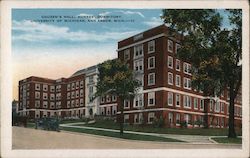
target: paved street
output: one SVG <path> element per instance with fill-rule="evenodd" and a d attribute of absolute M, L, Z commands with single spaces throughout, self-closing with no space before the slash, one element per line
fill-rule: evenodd
<path fill-rule="evenodd" d="M 168 142 L 151 142 L 128 140 L 99 136 L 92 135 L 79 133 L 65 132 L 66 131 L 59 132 L 39 130 L 32 129 L 19 127 L 13 127 L 13 149 L 173 149 L 180 148 L 189 149 L 196 148 L 194 149 L 203 148 L 241 148 L 241 145 L 231 145 L 211 144 L 213 143 L 207 144 L 180 143 Z"/>

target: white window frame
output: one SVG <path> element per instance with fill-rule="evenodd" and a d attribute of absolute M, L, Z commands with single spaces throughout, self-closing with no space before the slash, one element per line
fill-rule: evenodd
<path fill-rule="evenodd" d="M 177 87 L 181 87 L 181 76 L 180 75 L 176 75 L 175 84 Z M 180 79 L 177 79 L 178 78 Z M 178 83 L 178 81 L 179 81 L 179 82 Z"/>
<path fill-rule="evenodd" d="M 168 68 L 174 69 L 173 68 L 173 64 L 174 66 L 173 61 L 173 57 L 172 56 L 168 56 L 168 60 L 167 65 L 168 63 Z M 170 64 L 171 62 L 171 66 Z"/>
<path fill-rule="evenodd" d="M 175 47 L 176 45 L 175 50 L 176 55 L 178 53 L 178 49 L 182 46 L 178 43 L 176 43 Z"/>
<path fill-rule="evenodd" d="M 153 56 L 154 57 L 149 57 L 148 60 L 148 69 L 154 69 L 155 67 L 155 57 Z M 152 63 L 153 66 L 151 68 L 150 64 L 151 64 L 150 62 L 152 58 L 153 63 Z"/>
<path fill-rule="evenodd" d="M 191 90 L 191 79 L 189 78 L 184 77 L 183 80 L 183 85 L 184 89 L 188 89 Z M 185 84 L 186 83 L 188 84 Z"/>
<path fill-rule="evenodd" d="M 200 99 L 200 110 L 204 110 L 204 100 L 202 99 Z"/>
<path fill-rule="evenodd" d="M 137 59 L 139 60 L 135 60 L 134 63 L 134 71 L 139 72 L 143 72 L 144 68 L 144 63 L 143 59 Z M 139 67 L 138 68 L 138 69 L 135 68 Z"/>
<path fill-rule="evenodd" d="M 193 99 L 194 103 L 194 109 L 198 109 L 198 98 L 193 98 L 194 100 Z"/>
<path fill-rule="evenodd" d="M 149 112 L 148 115 L 148 124 L 152 124 L 155 116 L 155 113 L 153 112 Z M 150 122 L 151 118 L 153 118 L 152 121 L 151 120 Z"/>
<path fill-rule="evenodd" d="M 183 102 L 184 108 L 191 109 L 191 97 L 186 95 L 184 95 L 183 98 Z"/>
<path fill-rule="evenodd" d="M 155 106 L 155 92 L 149 92 L 148 95 L 148 106 Z M 153 103 L 151 105 L 150 100 L 151 99 L 153 99 Z"/>
<path fill-rule="evenodd" d="M 173 97 L 173 93 L 172 92 L 168 92 L 168 106 L 173 106 L 173 99 L 174 101 Z M 171 103 L 170 101 L 171 99 Z"/>
<path fill-rule="evenodd" d="M 134 46 L 134 60 L 136 58 L 143 57 L 144 53 L 143 48 L 143 44 L 139 44 L 139 45 Z M 140 54 L 140 49 L 142 52 L 142 54 Z M 136 55 L 136 53 L 138 50 L 138 55 Z"/>
<path fill-rule="evenodd" d="M 175 105 L 176 107 L 180 107 L 180 103 L 181 103 L 181 95 L 180 94 L 175 94 Z M 178 102 L 177 101 L 179 101 L 179 104 L 177 104 Z M 177 99 L 177 98 L 179 98 Z M 177 97 L 178 96 L 178 97 Z"/>
<path fill-rule="evenodd" d="M 149 73 L 148 76 L 148 86 L 155 85 L 155 73 Z M 152 84 L 150 81 L 150 76 L 153 76 Z"/>
<path fill-rule="evenodd" d="M 175 67 L 176 67 L 176 71 L 180 71 L 181 70 L 181 63 L 179 59 L 176 59 L 176 62 L 175 63 L 176 63 Z M 179 65 L 179 68 L 177 68 L 177 65 Z M 178 63 L 178 64 L 177 64 Z"/>
<path fill-rule="evenodd" d="M 186 74 L 192 75 L 191 74 L 191 64 L 189 64 L 185 62 L 183 64 L 183 70 L 184 68 L 183 72 Z"/>
<path fill-rule="evenodd" d="M 168 83 L 169 85 L 173 85 L 173 81 L 174 83 L 173 78 L 173 73 L 169 72 L 168 73 Z M 171 76 L 172 76 L 172 77 L 171 78 Z M 171 82 L 170 83 L 170 81 L 171 81 Z"/>
<path fill-rule="evenodd" d="M 126 49 L 125 51 L 124 49 L 124 59 L 125 61 L 130 60 L 130 49 Z M 126 54 L 128 57 L 126 59 Z"/>
<path fill-rule="evenodd" d="M 155 52 L 155 40 L 151 40 L 153 41 L 149 41 L 148 44 L 148 53 L 152 53 Z M 151 45 L 153 48 L 153 50 L 150 50 Z"/>
<path fill-rule="evenodd" d="M 130 101 L 128 100 L 124 100 L 124 109 L 129 109 L 130 107 Z M 127 105 L 127 106 L 126 107 L 126 105 Z"/>
<path fill-rule="evenodd" d="M 167 48 L 168 52 L 174 53 L 173 52 L 174 46 L 173 48 L 174 44 L 173 46 L 173 41 L 169 39 L 168 40 L 167 45 L 168 43 Z M 172 45 L 172 50 L 170 49 L 170 45 Z"/>

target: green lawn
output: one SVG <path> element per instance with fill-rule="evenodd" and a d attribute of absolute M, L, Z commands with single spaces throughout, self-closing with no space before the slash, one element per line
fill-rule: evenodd
<path fill-rule="evenodd" d="M 191 135 L 195 135 L 214 136 L 227 136 L 228 132 L 228 129 L 224 128 L 225 129 L 213 128 L 206 129 L 200 128 L 194 128 L 190 129 L 184 128 L 156 128 L 152 126 L 148 125 L 141 126 L 139 125 L 124 125 L 124 130 L 132 131 L 145 132 L 153 133 L 170 134 L 174 134 Z M 119 124 L 109 120 L 99 120 L 95 122 L 97 123 L 92 124 L 80 125 L 82 126 L 95 127 L 113 129 L 119 129 Z M 237 132 L 237 135 L 241 135 L 241 131 L 239 130 L 235 132 Z"/>
<path fill-rule="evenodd" d="M 223 143 L 228 144 L 228 143 L 233 144 L 242 144 L 242 138 L 237 137 L 239 138 L 231 138 L 223 137 L 219 137 L 217 138 L 211 138 L 214 140 L 219 143 Z"/>
<path fill-rule="evenodd" d="M 77 132 L 90 134 L 104 136 L 118 138 L 133 140 L 149 141 L 166 142 L 184 142 L 179 140 L 174 139 L 161 137 L 153 136 L 146 135 L 132 134 L 125 133 L 121 136 L 119 132 L 102 131 L 89 129 L 83 129 L 68 127 L 61 127 L 62 131 L 63 130 L 74 132 Z"/>

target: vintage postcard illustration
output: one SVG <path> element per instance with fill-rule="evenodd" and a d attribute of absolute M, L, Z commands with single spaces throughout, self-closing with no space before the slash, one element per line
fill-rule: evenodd
<path fill-rule="evenodd" d="M 209 149 L 225 156 L 234 150 L 233 154 L 242 157 L 246 157 L 248 152 L 248 137 L 247 132 L 249 125 L 243 123 L 249 121 L 246 115 L 249 110 L 244 104 L 249 102 L 244 93 L 249 91 L 245 87 L 249 77 L 243 73 L 248 69 L 246 56 L 246 35 L 242 32 L 246 31 L 244 19 L 249 14 L 244 7 L 223 7 L 169 8 L 164 5 L 150 8 L 145 1 L 145 7 L 132 7 L 125 4 L 110 7 L 104 6 L 92 7 L 93 3 L 88 7 L 45 7 L 41 6 L 37 8 L 19 7 L 8 7 L 11 14 L 9 18 L 11 55 L 7 56 L 11 65 L 11 98 L 12 110 L 9 110 L 9 125 L 11 134 L 10 141 L 2 149 L 6 157 L 10 156 L 23 157 L 18 151 L 22 151 L 25 156 L 30 151 L 43 149 L 45 158 L 55 149 L 55 156 L 61 152 L 65 152 L 66 157 L 73 156 L 77 157 L 86 156 L 108 157 L 117 156 L 138 156 L 145 148 L 149 152 L 159 150 L 158 156 L 163 157 L 165 153 L 169 153 L 173 157 L 192 153 L 192 149 L 199 150 L 201 154 Z M 216 157 L 216 154 L 207 153 L 206 157 Z M 174 153 L 176 149 L 184 152 Z M 6 141 L 7 136 L 0 140 Z M 95 155 L 91 150 L 97 151 Z M 198 152 L 196 156 L 202 156 Z"/>

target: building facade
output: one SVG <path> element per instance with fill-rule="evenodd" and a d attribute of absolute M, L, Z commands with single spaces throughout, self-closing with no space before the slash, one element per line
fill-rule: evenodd
<path fill-rule="evenodd" d="M 192 76 L 191 71 L 191 64 L 182 60 L 178 59 L 176 55 L 181 45 L 180 40 L 169 35 L 169 30 L 167 26 L 162 25 L 118 42 L 118 58 L 123 61 L 134 71 L 135 77 L 142 83 L 137 95 L 134 99 L 125 101 L 124 106 L 124 123 L 137 124 L 143 123 L 146 124 L 152 124 L 154 120 L 162 118 L 164 120 L 164 124 L 169 127 L 180 127 L 184 122 L 188 127 L 203 126 L 205 122 L 209 127 L 227 127 L 228 123 L 229 105 L 229 96 L 227 91 L 224 91 L 221 96 L 214 98 L 210 98 L 203 96 L 203 92 L 192 88 L 191 83 Z M 241 94 L 239 94 L 235 102 L 235 118 L 237 126 L 241 126 Z M 209 104 L 205 104 L 206 101 Z"/>
<path fill-rule="evenodd" d="M 175 38 L 169 35 L 169 29 L 164 24 L 118 42 L 118 58 L 126 63 L 134 72 L 135 78 L 141 82 L 141 86 L 138 89 L 137 94 L 133 100 L 124 100 L 124 122 L 131 124 L 151 124 L 156 120 L 162 119 L 166 127 L 180 127 L 185 123 L 187 127 L 202 127 L 205 123 L 210 127 L 218 127 L 222 128 L 228 126 L 229 104 L 229 95 L 226 89 L 221 96 L 210 98 L 203 95 L 203 92 L 192 88 L 191 83 L 192 75 L 191 70 L 192 68 L 190 63 L 178 59 L 176 55 L 181 45 L 179 37 Z M 19 81 L 19 113 L 34 118 L 57 116 L 64 118 L 76 118 L 87 117 L 95 115 L 110 116 L 116 116 L 119 118 L 120 111 L 119 110 L 118 97 L 114 95 L 108 95 L 100 97 L 94 97 L 98 80 L 98 70 L 97 65 L 78 71 L 68 78 L 63 78 L 55 80 L 37 77 L 30 77 L 23 80 Z M 236 126 L 240 127 L 242 118 L 241 94 L 239 93 L 235 101 L 235 120 Z"/>

